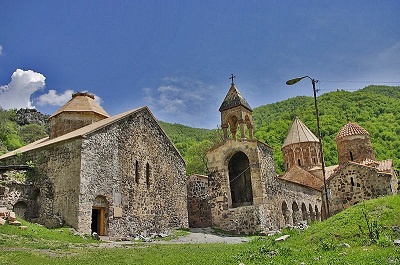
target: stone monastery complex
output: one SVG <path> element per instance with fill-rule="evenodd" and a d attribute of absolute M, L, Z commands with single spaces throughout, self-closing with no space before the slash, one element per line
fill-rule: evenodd
<path fill-rule="evenodd" d="M 295 119 L 282 147 L 286 172 L 279 176 L 276 172 L 271 147 L 253 138 L 252 109 L 231 80 L 232 84 L 220 108 L 224 140 L 207 153 L 209 176 L 194 175 L 186 177 L 185 161 L 146 106 L 110 117 L 95 101 L 93 96 L 87 93 L 75 93 L 71 100 L 50 117 L 50 132 L 48 137 L 1 156 L 0 163 L 4 176 L 24 167 L 31 160 L 35 168 L 27 171 L 28 181 L 18 182 L 11 180 L 3 181 L 0 185 L 0 206 L 11 209 L 24 219 L 51 227 L 66 225 L 73 227 L 81 234 L 90 234 L 94 232 L 116 239 L 126 239 L 154 233 L 165 233 L 174 228 L 203 227 L 211 226 L 239 234 L 246 234 L 277 229 L 303 221 L 317 221 L 323 219 L 363 200 L 398 193 L 398 179 L 391 160 L 376 161 L 368 132 L 358 125 L 349 121 L 336 135 L 339 165 L 327 167 L 324 181 L 319 140 L 299 119 Z"/>

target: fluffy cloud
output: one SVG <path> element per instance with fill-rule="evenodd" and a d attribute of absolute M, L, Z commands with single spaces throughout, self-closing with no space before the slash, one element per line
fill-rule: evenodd
<path fill-rule="evenodd" d="M 45 77 L 40 73 L 35 72 L 31 70 L 26 71 L 18 69 L 11 75 L 11 82 L 6 85 L 0 86 L 0 105 L 3 109 L 22 108 L 34 108 L 30 99 L 32 94 L 38 90 L 42 90 L 45 86 Z"/>
<path fill-rule="evenodd" d="M 0 57 L 3 53 L 3 48 L 1 44 L 0 47 Z"/>
<path fill-rule="evenodd" d="M 0 107 L 4 109 L 35 108 L 31 100 L 32 94 L 45 88 L 45 77 L 40 73 L 29 70 L 25 71 L 18 68 L 11 76 L 11 82 L 6 85 L 0 86 Z M 74 91 L 70 89 L 65 91 L 62 93 L 57 93 L 57 91 L 52 89 L 45 94 L 43 94 L 34 99 L 37 104 L 41 106 L 62 106 L 72 98 Z M 100 104 L 102 103 L 102 99 L 94 94 L 96 101 Z"/>
<path fill-rule="evenodd" d="M 38 105 L 43 106 L 49 105 L 50 106 L 62 106 L 70 100 L 75 92 L 74 91 L 69 89 L 69 90 L 64 91 L 64 93 L 60 94 L 58 94 L 56 90 L 49 90 L 47 94 L 43 94 L 38 97 L 37 102 Z M 94 94 L 87 91 L 81 91 L 83 92 L 87 92 L 94 95 L 95 97 L 95 101 L 100 104 L 103 102 L 101 98 L 99 96 L 95 95 Z"/>
<path fill-rule="evenodd" d="M 56 90 L 49 90 L 47 94 L 40 95 L 37 100 L 37 104 L 41 106 L 49 105 L 54 106 L 61 106 L 63 105 L 71 99 L 74 92 L 73 90 L 67 90 L 63 93 L 62 94 L 58 94 Z"/>
<path fill-rule="evenodd" d="M 144 88 L 143 91 L 145 95 L 144 99 L 147 104 L 155 114 L 157 118 L 164 121 L 183 124 L 197 127 L 214 128 L 218 125 L 219 119 L 218 107 L 221 99 L 221 95 L 216 95 L 215 88 L 200 81 L 187 78 L 173 78 L 169 77 L 163 79 L 157 88 Z M 211 116 L 209 109 L 212 108 Z"/>

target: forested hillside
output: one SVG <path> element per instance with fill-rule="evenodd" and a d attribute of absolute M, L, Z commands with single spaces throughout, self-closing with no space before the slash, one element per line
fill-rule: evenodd
<path fill-rule="evenodd" d="M 371 139 L 376 156 L 378 160 L 389 159 L 393 159 L 396 167 L 398 168 L 400 155 L 400 87 L 376 86 L 369 86 L 365 88 L 354 92 L 342 91 L 337 91 L 324 94 L 318 97 L 318 102 L 320 117 L 321 132 L 323 137 L 323 143 L 326 165 L 332 165 L 337 164 L 337 152 L 336 148 L 335 137 L 338 132 L 347 122 L 347 118 L 363 127 L 370 133 Z M 254 109 L 253 118 L 256 126 L 255 133 L 256 138 L 274 147 L 274 157 L 279 170 L 283 171 L 283 157 L 280 150 L 281 146 L 285 139 L 288 131 L 295 116 L 297 116 L 317 135 L 313 97 L 296 97 L 280 102 L 264 106 Z"/>
<path fill-rule="evenodd" d="M 332 165 L 337 163 L 337 155 L 335 139 L 336 134 L 345 124 L 348 118 L 353 122 L 357 123 L 369 131 L 376 156 L 378 160 L 393 159 L 397 169 L 400 164 L 400 87 L 378 86 L 370 86 L 354 92 L 342 91 L 337 91 L 324 94 L 318 97 L 321 129 L 322 133 L 326 165 Z M 254 109 L 253 116 L 255 127 L 255 137 L 259 140 L 268 144 L 274 149 L 274 156 L 278 172 L 283 172 L 283 157 L 280 150 L 289 130 L 294 117 L 298 116 L 316 135 L 316 123 L 313 98 L 302 96 L 263 106 Z M 197 173 L 206 174 L 206 151 L 214 145 L 222 141 L 221 131 L 217 129 L 213 130 L 193 128 L 184 125 L 159 122 L 187 162 L 187 174 Z M 14 110 L 6 111 L 0 109 L 0 154 L 12 150 L 46 135 L 46 128 L 40 123 L 23 122 L 21 115 Z"/>

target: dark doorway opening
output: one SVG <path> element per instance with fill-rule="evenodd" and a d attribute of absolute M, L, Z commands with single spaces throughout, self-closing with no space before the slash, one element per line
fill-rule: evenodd
<path fill-rule="evenodd" d="M 249 205 L 253 205 L 253 200 L 252 187 L 250 166 L 248 157 L 242 152 L 237 152 L 231 159 L 228 166 L 229 170 L 229 177 L 232 203 L 232 207 L 237 207 Z"/>
<path fill-rule="evenodd" d="M 99 235 L 104 235 L 104 208 L 99 208 L 97 207 L 92 209 L 92 216 L 91 229 L 92 233 L 95 232 Z"/>

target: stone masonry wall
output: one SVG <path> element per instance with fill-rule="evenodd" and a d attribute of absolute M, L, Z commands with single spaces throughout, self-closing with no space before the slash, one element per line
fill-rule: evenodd
<path fill-rule="evenodd" d="M 287 225 L 296 225 L 301 221 L 320 221 L 322 216 L 322 204 L 321 191 L 276 178 L 273 184 L 267 188 L 268 190 L 268 200 L 270 201 L 269 206 L 273 206 L 273 209 L 268 209 L 271 214 L 270 219 L 281 228 Z"/>
<path fill-rule="evenodd" d="M 209 202 L 208 187 L 208 177 L 200 175 L 193 175 L 188 177 L 187 183 L 188 197 L 188 218 L 190 227 L 208 227 L 212 225 L 211 218 L 211 211 Z"/>
<path fill-rule="evenodd" d="M 106 217 L 107 227 L 106 233 L 113 238 L 130 238 L 141 234 L 160 233 L 165 232 L 173 228 L 188 228 L 186 177 L 185 163 L 147 108 L 144 108 L 87 136 L 83 144 L 82 167 L 82 179 L 79 202 L 80 211 L 79 216 L 79 231 L 83 233 L 90 233 L 91 211 L 96 197 L 103 196 L 109 202 L 109 211 Z"/>
<path fill-rule="evenodd" d="M 374 168 L 372 167 L 361 166 L 354 163 L 348 163 L 331 177 L 327 182 L 327 186 L 331 191 L 331 198 L 329 202 L 330 213 L 335 214 L 361 201 L 379 197 L 380 196 L 395 194 L 397 192 L 392 190 L 392 174 L 380 173 Z"/>
<path fill-rule="evenodd" d="M 272 153 L 269 147 L 254 140 L 234 140 L 228 139 L 222 145 L 208 153 L 209 183 L 210 203 L 213 225 L 217 226 L 225 230 L 240 234 L 246 234 L 255 233 L 263 230 L 266 223 L 265 218 L 265 187 L 268 178 L 272 178 L 275 174 Z M 233 155 L 239 152 L 244 152 L 249 159 L 253 198 L 253 205 L 232 208 L 228 166 L 229 162 Z M 272 174 L 272 176 L 261 175 L 263 171 L 266 174 Z"/>
<path fill-rule="evenodd" d="M 43 224 L 48 227 L 57 227 L 64 223 L 77 229 L 78 225 L 77 214 L 78 216 L 78 202 L 80 178 L 80 159 L 81 141 L 78 137 L 67 141 L 53 144 L 5 158 L 0 161 L 5 165 L 20 164 L 25 164 L 30 160 L 34 166 L 34 172 L 32 178 L 34 187 L 38 190 L 37 201 L 39 210 L 37 222 Z"/>
<path fill-rule="evenodd" d="M 0 175 L 0 207 L 6 207 L 7 209 L 15 211 L 18 216 L 26 220 L 30 221 L 38 217 L 39 209 L 37 198 L 39 194 L 39 190 L 35 188 L 33 184 L 28 181 L 21 181 L 14 179 L 17 177 L 21 178 L 21 180 L 25 178 L 27 174 L 26 170 L 8 170 L 10 171 L 4 172 Z"/>

